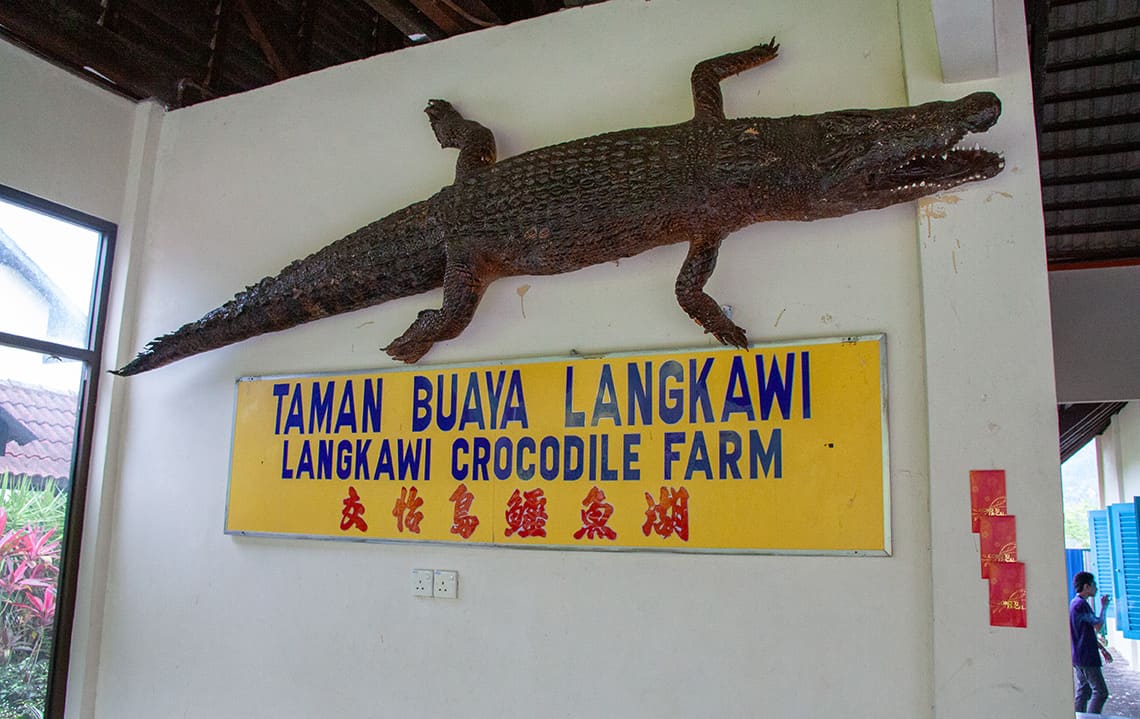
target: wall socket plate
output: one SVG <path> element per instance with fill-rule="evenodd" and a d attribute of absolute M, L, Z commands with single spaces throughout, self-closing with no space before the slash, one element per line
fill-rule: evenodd
<path fill-rule="evenodd" d="M 433 597 L 433 589 L 434 573 L 432 569 L 413 569 L 411 573 L 412 577 L 412 596 Z"/>
<path fill-rule="evenodd" d="M 433 596 L 437 598 L 444 598 L 457 599 L 457 571 L 451 570 L 434 570 L 434 583 Z"/>

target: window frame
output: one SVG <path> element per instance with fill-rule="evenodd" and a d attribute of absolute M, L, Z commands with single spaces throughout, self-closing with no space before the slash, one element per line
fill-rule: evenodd
<path fill-rule="evenodd" d="M 21 349 L 80 362 L 83 367 L 79 379 L 76 430 L 71 466 L 70 486 L 61 547 L 61 562 L 57 593 L 53 646 L 43 716 L 58 719 L 64 715 L 80 560 L 80 556 L 96 411 L 97 390 L 102 370 L 102 362 L 117 226 L 113 223 L 22 191 L 0 184 L 0 199 L 26 209 L 79 225 L 98 233 L 101 239 L 95 263 L 89 319 L 85 347 L 71 346 L 0 331 L 0 345 Z"/>

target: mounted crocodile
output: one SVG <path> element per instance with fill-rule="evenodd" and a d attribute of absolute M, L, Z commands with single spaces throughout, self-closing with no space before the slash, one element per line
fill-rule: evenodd
<path fill-rule="evenodd" d="M 255 336 L 443 287 L 442 307 L 422 310 L 408 329 L 384 349 L 393 359 L 415 363 L 437 342 L 456 337 L 468 325 L 488 284 L 504 276 L 557 274 L 634 255 L 662 245 L 687 241 L 689 249 L 674 286 L 679 305 L 706 331 L 725 344 L 745 347 L 747 336 L 703 289 L 715 266 L 721 243 L 731 232 L 762 221 L 808 221 L 885 207 L 996 175 L 1005 165 L 999 153 L 954 147 L 968 133 L 989 130 L 1000 114 L 999 98 L 983 91 L 960 99 L 892 109 L 839 111 L 809 116 L 725 119 L 720 80 L 776 58 L 778 47 L 774 41 L 698 63 L 691 74 L 694 117 L 680 124 L 618 131 L 537 149 L 496 163 L 493 133 L 438 99 L 425 108 L 440 146 L 459 150 L 455 181 L 431 197 L 373 222 L 250 287 L 207 315 L 155 340 L 115 374 L 132 375 Z"/>

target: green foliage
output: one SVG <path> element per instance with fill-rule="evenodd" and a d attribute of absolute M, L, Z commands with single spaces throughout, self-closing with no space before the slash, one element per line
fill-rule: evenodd
<path fill-rule="evenodd" d="M 1064 531 L 1066 548 L 1090 548 L 1088 512 L 1096 507 L 1086 504 L 1082 504 L 1077 506 L 1066 506 L 1064 513 Z"/>
<path fill-rule="evenodd" d="M 58 536 L 63 530 L 67 503 L 67 493 L 55 491 L 54 488 L 38 489 L 34 487 L 31 480 L 25 476 L 13 476 L 9 474 L 0 474 L 0 504 L 6 512 L 9 524 L 19 526 L 33 525 L 54 530 Z"/>
<path fill-rule="evenodd" d="M 26 478 L 3 476 L 0 480 L 0 719 L 41 719 L 52 647 L 61 546 L 60 538 L 66 510 L 66 494 L 58 492 L 50 485 L 45 489 L 36 489 Z"/>
<path fill-rule="evenodd" d="M 44 657 L 34 661 L 30 656 L 18 661 L 0 664 L 0 719 L 41 719 L 43 706 L 45 702 L 49 661 Z"/>

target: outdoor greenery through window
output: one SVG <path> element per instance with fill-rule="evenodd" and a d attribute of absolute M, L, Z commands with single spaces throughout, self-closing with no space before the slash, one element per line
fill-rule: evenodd
<path fill-rule="evenodd" d="M 38 719 L 63 715 L 73 611 L 96 384 L 100 366 L 101 338 L 115 229 L 111 224 L 0 185 L 0 361 L 0 719 Z"/>

